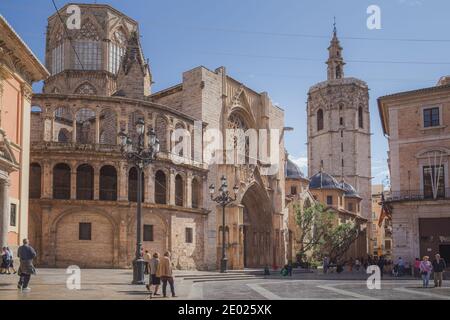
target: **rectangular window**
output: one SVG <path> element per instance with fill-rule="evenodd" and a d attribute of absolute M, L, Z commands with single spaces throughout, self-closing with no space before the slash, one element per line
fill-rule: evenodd
<path fill-rule="evenodd" d="M 385 240 L 385 249 L 387 250 L 391 250 L 391 241 L 389 240 Z"/>
<path fill-rule="evenodd" d="M 101 48 L 101 43 L 97 41 L 85 40 L 79 40 L 74 43 L 75 52 L 77 53 L 74 58 L 74 66 L 76 70 L 101 70 L 102 57 Z"/>
<path fill-rule="evenodd" d="M 191 228 L 186 228 L 185 231 L 185 242 L 188 243 L 193 243 L 193 229 Z"/>
<path fill-rule="evenodd" d="M 92 224 L 90 223 L 79 223 L 79 240 L 88 241 L 92 240 L 91 239 Z"/>
<path fill-rule="evenodd" d="M 17 223 L 17 205 L 13 203 L 11 203 L 10 206 L 10 226 L 12 227 L 16 227 Z"/>
<path fill-rule="evenodd" d="M 144 225 L 143 230 L 143 241 L 150 242 L 154 241 L 154 232 L 153 225 Z"/>
<path fill-rule="evenodd" d="M 348 203 L 348 211 L 353 211 L 353 203 Z"/>
<path fill-rule="evenodd" d="M 64 65 L 64 46 L 61 42 L 61 44 L 52 50 L 52 64 L 51 69 L 52 75 L 54 75 L 63 71 Z"/>
<path fill-rule="evenodd" d="M 434 199 L 433 186 L 435 190 L 437 198 L 445 198 L 445 193 L 444 166 L 427 166 L 423 168 L 423 182 L 424 198 Z M 435 186 L 435 181 L 437 183 Z"/>
<path fill-rule="evenodd" d="M 340 125 L 343 126 L 344 124 L 344 120 L 341 116 L 340 118 Z"/>
<path fill-rule="evenodd" d="M 341 152 L 344 152 L 344 146 L 342 142 L 341 145 Z"/>
<path fill-rule="evenodd" d="M 327 196 L 327 205 L 333 205 L 333 196 Z"/>
<path fill-rule="evenodd" d="M 438 126 L 440 125 L 440 115 L 439 108 L 437 107 L 433 108 L 428 108 L 423 110 L 424 123 L 424 127 L 426 128 Z"/>
<path fill-rule="evenodd" d="M 291 195 L 296 195 L 297 194 L 297 190 L 296 186 L 291 186 Z"/>

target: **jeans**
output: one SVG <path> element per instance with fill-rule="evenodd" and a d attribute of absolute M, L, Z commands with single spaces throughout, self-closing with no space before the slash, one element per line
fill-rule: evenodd
<path fill-rule="evenodd" d="M 19 283 L 18 283 L 22 288 L 23 289 L 27 288 L 30 280 L 31 276 L 30 274 L 21 274 L 19 281 Z"/>
<path fill-rule="evenodd" d="M 427 274 L 422 274 L 423 283 L 423 287 L 426 288 L 428 288 L 429 284 L 430 276 L 430 272 L 425 273 Z"/>
<path fill-rule="evenodd" d="M 163 282 L 162 286 L 163 296 L 166 297 L 167 282 L 168 283 L 169 283 L 172 296 L 175 296 L 174 282 L 173 277 L 161 277 L 162 282 Z"/>

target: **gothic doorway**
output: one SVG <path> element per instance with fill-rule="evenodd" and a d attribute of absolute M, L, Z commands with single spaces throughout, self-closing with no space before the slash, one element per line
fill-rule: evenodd
<path fill-rule="evenodd" d="M 245 268 L 260 268 L 266 265 L 271 265 L 273 252 L 272 227 L 272 206 L 265 190 L 255 183 L 247 190 L 242 199 L 241 203 L 244 207 L 243 212 L 243 220 L 244 224 L 243 233 L 243 259 Z"/>

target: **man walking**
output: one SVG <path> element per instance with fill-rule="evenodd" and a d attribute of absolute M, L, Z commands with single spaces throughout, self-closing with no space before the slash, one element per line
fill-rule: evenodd
<path fill-rule="evenodd" d="M 170 260 L 170 253 L 166 252 L 160 262 L 158 266 L 157 273 L 157 277 L 158 277 L 162 280 L 163 284 L 162 286 L 163 296 L 166 297 L 167 282 L 168 283 L 169 283 L 172 295 L 172 297 L 176 297 L 175 293 L 173 276 L 172 275 L 172 264 Z"/>
<path fill-rule="evenodd" d="M 432 264 L 433 265 L 434 281 L 435 287 L 442 287 L 443 275 L 444 270 L 446 269 L 446 265 L 444 260 L 440 257 L 440 254 L 435 254 L 435 259 Z"/>
<path fill-rule="evenodd" d="M 29 244 L 28 239 L 23 239 L 23 245 L 19 247 L 18 252 L 18 256 L 20 260 L 20 264 L 18 272 L 20 279 L 18 284 L 18 288 L 24 292 L 30 291 L 31 290 L 28 286 L 30 279 L 32 274 L 35 274 L 35 269 L 33 265 L 33 260 L 36 256 L 36 252 Z"/>

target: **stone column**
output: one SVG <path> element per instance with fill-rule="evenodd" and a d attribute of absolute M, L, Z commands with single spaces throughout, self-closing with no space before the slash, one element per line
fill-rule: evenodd
<path fill-rule="evenodd" d="M 121 201 L 127 201 L 128 199 L 128 182 L 127 167 L 126 163 L 122 162 L 119 163 L 118 182 L 118 200 Z"/>
<path fill-rule="evenodd" d="M 147 168 L 146 172 L 147 178 L 147 184 L 146 182 L 147 187 L 147 191 L 145 197 L 145 202 L 148 203 L 155 203 L 154 191 L 155 189 L 155 179 L 152 165 L 149 165 Z"/>
<path fill-rule="evenodd" d="M 94 168 L 94 190 L 93 199 L 95 200 L 99 200 L 100 196 L 100 169 L 98 165 L 95 165 Z"/>
<path fill-rule="evenodd" d="M 71 195 L 70 199 L 75 200 L 76 200 L 77 194 L 76 196 L 77 174 L 76 166 L 75 164 L 71 164 L 71 188 L 70 195 Z"/>
<path fill-rule="evenodd" d="M 170 169 L 169 178 L 169 188 L 167 188 L 169 193 L 169 205 L 175 206 L 175 171 L 172 169 Z"/>
<path fill-rule="evenodd" d="M 100 144 L 100 110 L 98 107 L 98 110 L 96 111 L 96 115 L 95 132 L 95 142 L 96 144 Z"/>
<path fill-rule="evenodd" d="M 188 172 L 186 180 L 186 190 L 185 203 L 185 207 L 190 208 L 192 208 L 192 173 L 190 172 Z"/>
<path fill-rule="evenodd" d="M 8 231 L 10 222 L 9 201 L 9 187 L 10 185 L 8 180 L 0 180 L 0 191 L 1 211 L 2 209 L 0 220 L 1 225 L 0 232 L 0 239 L 2 247 L 8 246 Z"/>
<path fill-rule="evenodd" d="M 74 115 L 74 117 L 72 127 L 72 142 L 75 143 L 77 142 L 77 128 L 76 115 Z"/>

